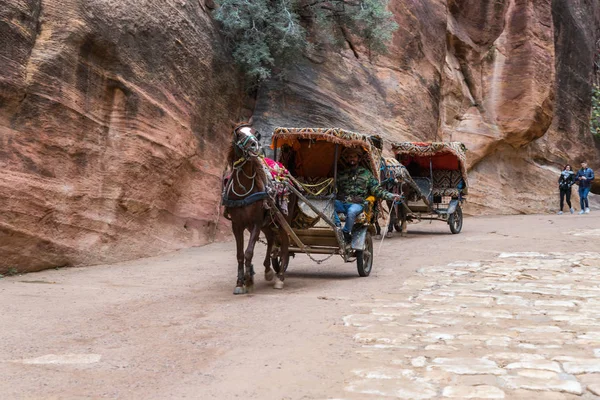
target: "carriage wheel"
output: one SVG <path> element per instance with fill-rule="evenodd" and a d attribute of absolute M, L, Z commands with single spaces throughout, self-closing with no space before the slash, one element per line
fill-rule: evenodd
<path fill-rule="evenodd" d="M 463 216 L 462 211 L 460 205 L 458 205 L 454 213 L 452 213 L 449 217 L 448 221 L 452 234 L 456 234 L 460 233 L 462 228 L 463 222 Z"/>
<path fill-rule="evenodd" d="M 355 251 L 358 272 L 361 277 L 368 277 L 372 269 L 373 255 L 373 242 L 371 234 L 367 230 L 365 240 L 365 250 Z"/>

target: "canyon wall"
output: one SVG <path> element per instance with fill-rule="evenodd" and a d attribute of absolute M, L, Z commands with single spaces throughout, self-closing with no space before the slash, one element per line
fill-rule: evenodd
<path fill-rule="evenodd" d="M 277 126 L 334 126 L 381 135 L 388 141 L 419 140 L 462 140 L 468 147 L 471 188 L 467 210 L 472 213 L 544 213 L 556 207 L 556 182 L 560 164 L 588 159 L 592 167 L 600 169 L 598 145 L 588 131 L 593 53 L 600 34 L 600 3 L 595 0 L 392 0 L 389 6 L 399 25 L 387 54 L 376 57 L 349 37 L 346 50 L 313 49 L 284 79 L 264 83 L 253 100 L 244 95 L 242 76 L 232 65 L 210 13 L 213 2 L 175 0 L 128 2 L 120 0 L 0 0 L 0 56 L 4 67 L 0 72 L 0 273 L 7 270 L 32 271 L 50 267 L 97 264 L 142 257 L 217 240 L 227 227 L 219 216 L 220 179 L 232 123 L 253 114 L 255 125 L 264 135 Z"/>
<path fill-rule="evenodd" d="M 231 124 L 240 118 L 242 91 L 238 73 L 227 58 L 208 9 L 200 3 L 171 0 L 151 0 L 138 2 L 82 0 L 1 0 L 0 5 L 0 55 L 3 67 L 0 71 L 0 273 L 10 270 L 29 271 L 52 267 L 105 263 L 134 258 L 210 242 L 219 236 L 219 189 L 225 152 L 231 137 Z"/>
<path fill-rule="evenodd" d="M 255 111 L 255 119 L 262 130 L 268 131 L 277 125 L 312 126 L 338 126 L 363 132 L 378 133 L 389 141 L 434 140 L 454 140 L 464 142 L 468 149 L 471 190 L 466 210 L 471 214 L 528 213 L 555 211 L 557 207 L 557 180 L 560 166 L 568 162 L 575 164 L 588 159 L 592 167 L 600 168 L 599 150 L 589 131 L 590 98 L 595 44 L 600 37 L 600 3 L 592 0 L 450 0 L 446 2 L 425 0 L 392 0 L 390 6 L 400 27 L 394 35 L 388 54 L 375 58 L 355 44 L 340 53 L 326 52 L 313 54 L 283 81 L 275 81 L 263 86 Z"/>

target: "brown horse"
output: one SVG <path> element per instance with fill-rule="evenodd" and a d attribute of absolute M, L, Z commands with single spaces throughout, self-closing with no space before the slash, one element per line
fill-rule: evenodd
<path fill-rule="evenodd" d="M 263 264 L 265 268 L 265 280 L 270 281 L 276 278 L 274 289 L 282 289 L 284 285 L 284 275 L 289 259 L 289 239 L 287 233 L 276 224 L 277 219 L 275 213 L 276 202 L 270 192 L 268 176 L 262 160 L 259 155 L 260 149 L 259 139 L 254 135 L 254 131 L 249 125 L 243 124 L 235 127 L 233 142 L 228 157 L 228 165 L 231 173 L 223 187 L 223 203 L 225 207 L 225 216 L 231 220 L 233 233 L 236 241 L 238 269 L 237 281 L 233 294 L 244 294 L 252 291 L 254 283 L 253 278 L 254 272 L 252 262 L 255 245 L 262 230 L 266 238 L 267 244 L 266 256 Z M 244 230 L 249 230 L 250 235 L 247 247 L 244 251 Z M 276 277 L 271 267 L 271 260 L 276 273 Z"/>

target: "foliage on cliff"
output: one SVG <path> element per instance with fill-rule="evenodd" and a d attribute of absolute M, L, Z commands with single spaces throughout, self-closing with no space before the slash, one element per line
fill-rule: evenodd
<path fill-rule="evenodd" d="M 594 86 L 592 92 L 592 105 L 590 125 L 591 130 L 592 134 L 596 135 L 596 136 L 600 137 L 600 86 Z"/>
<path fill-rule="evenodd" d="M 234 59 L 252 81 L 262 81 L 272 76 L 284 73 L 287 67 L 293 64 L 307 49 L 324 44 L 340 47 L 348 43 L 357 54 L 350 39 L 357 40 L 371 52 L 377 53 L 386 51 L 386 44 L 391 38 L 393 33 L 398 27 L 393 18 L 393 14 L 386 9 L 388 0 L 258 0 L 221 0 L 218 7 L 214 12 L 214 16 L 221 24 L 221 30 L 227 40 Z"/>

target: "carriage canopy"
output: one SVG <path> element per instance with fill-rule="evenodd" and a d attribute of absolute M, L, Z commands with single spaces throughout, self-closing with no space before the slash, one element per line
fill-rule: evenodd
<path fill-rule="evenodd" d="M 461 176 L 465 186 L 464 191 L 466 193 L 468 186 L 468 181 L 466 165 L 466 146 L 460 142 L 398 142 L 392 144 L 392 149 L 398 161 L 408 168 L 412 175 L 411 167 L 425 171 L 429 174 L 430 169 L 434 171 L 452 171 Z"/>
<path fill-rule="evenodd" d="M 343 148 L 338 150 L 340 156 L 344 147 L 360 148 L 366 153 L 362 161 L 363 165 L 371 170 L 376 177 L 378 174 L 381 151 L 377 144 L 380 138 L 376 136 L 370 136 L 338 128 L 288 128 L 280 127 L 275 129 L 272 137 L 271 146 L 272 150 L 293 151 L 295 159 L 291 162 L 283 162 L 293 175 L 311 178 L 333 176 L 336 148 L 336 144 Z"/>

